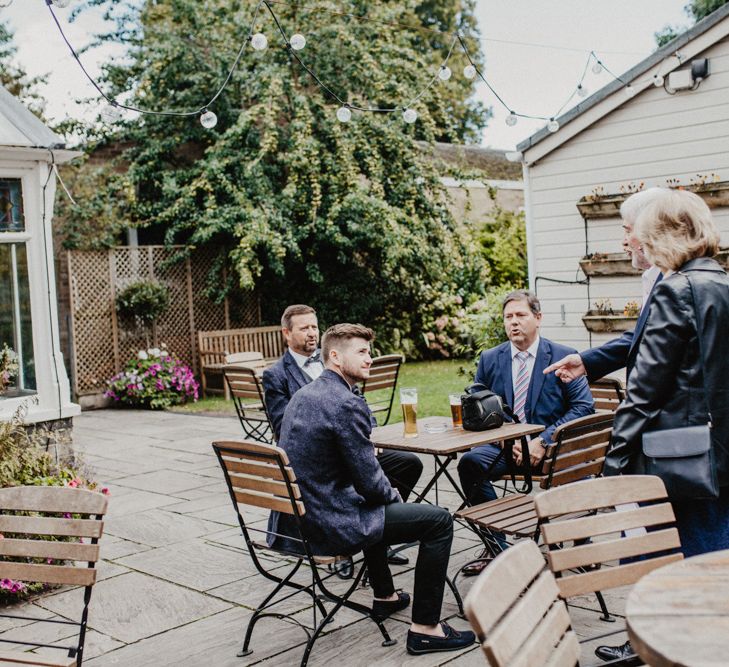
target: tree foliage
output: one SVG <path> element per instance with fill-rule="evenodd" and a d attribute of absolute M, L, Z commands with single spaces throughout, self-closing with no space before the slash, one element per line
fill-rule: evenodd
<path fill-rule="evenodd" d="M 726 4 L 729 0 L 693 0 L 684 7 L 685 13 L 696 23 Z M 655 36 L 658 47 L 662 47 L 687 29 L 686 27 L 668 25 L 654 35 Z"/>
<path fill-rule="evenodd" d="M 44 101 L 36 89 L 37 85 L 44 81 L 44 77 L 29 77 L 27 73 L 15 60 L 17 50 L 13 41 L 13 33 L 6 24 L 0 21 L 0 85 L 7 89 L 11 94 L 18 98 L 34 113 L 42 118 L 44 106 Z"/>
<path fill-rule="evenodd" d="M 247 48 L 227 88 L 210 108 L 219 118 L 214 130 L 204 130 L 196 118 L 145 116 L 125 124 L 108 138 L 131 146 L 122 157 L 126 170 L 108 171 L 101 193 L 114 194 L 112 206 L 122 220 L 164 233 L 166 243 L 219 248 L 218 269 L 231 264 L 239 286 L 260 291 L 265 319 L 276 321 L 287 302 L 309 302 L 318 309 L 322 322 L 362 321 L 378 329 L 380 349 L 416 349 L 429 306 L 444 294 L 466 298 L 482 292 L 487 273 L 479 248 L 454 222 L 435 168 L 414 141 L 466 141 L 476 138 L 489 113 L 469 98 L 474 85 L 459 74 L 466 61 L 460 56 L 451 59 L 454 76 L 446 83 L 433 79 L 453 39 L 429 28 L 475 32 L 472 0 L 367 2 L 352 0 L 344 5 L 325 1 L 314 6 L 272 5 L 286 33 L 303 32 L 308 42 L 300 57 L 337 95 L 356 105 L 386 107 L 401 106 L 425 89 L 415 106 L 419 120 L 412 126 L 403 123 L 401 114 L 354 114 L 350 123 L 342 124 L 334 118 L 338 104 L 319 89 L 284 46 L 269 15 L 259 12 L 256 29 L 267 33 L 270 48 L 260 53 Z M 130 45 L 128 61 L 106 64 L 104 85 L 114 94 L 148 108 L 194 109 L 219 85 L 245 36 L 255 4 L 249 1 L 211 0 L 204 5 L 192 0 L 145 1 L 136 20 L 131 6 L 116 0 L 91 0 L 90 4 L 105 4 L 119 19 L 111 40 L 125 35 Z M 111 204 L 101 195 L 70 217 L 71 228 L 78 230 Z M 219 273 L 210 278 L 210 293 L 219 298 L 234 286 Z M 472 57 L 481 60 L 478 42 L 471 40 Z"/>

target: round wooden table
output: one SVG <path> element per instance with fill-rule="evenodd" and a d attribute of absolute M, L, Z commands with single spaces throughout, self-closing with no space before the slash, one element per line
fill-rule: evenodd
<path fill-rule="evenodd" d="M 635 585 L 628 598 L 626 608 L 627 625 L 631 644 L 640 657 L 651 667 L 724 667 L 729 665 L 729 549 L 690 558 L 670 564 L 654 571 L 643 578 Z"/>

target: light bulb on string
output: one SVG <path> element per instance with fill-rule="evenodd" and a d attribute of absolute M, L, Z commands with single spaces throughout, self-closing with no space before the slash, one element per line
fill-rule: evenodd
<path fill-rule="evenodd" d="M 442 81 L 446 81 L 450 79 L 452 74 L 451 69 L 447 66 L 444 65 L 439 68 L 438 76 Z"/>
<path fill-rule="evenodd" d="M 655 74 L 653 77 L 653 85 L 656 87 L 662 87 L 664 83 L 664 77 L 659 74 Z"/>
<path fill-rule="evenodd" d="M 202 126 L 206 129 L 210 129 L 214 128 L 217 124 L 217 117 L 215 113 L 206 109 L 203 112 L 200 117 L 200 122 Z"/>
<path fill-rule="evenodd" d="M 351 109 L 345 105 L 337 109 L 336 116 L 339 121 L 343 123 L 348 123 L 351 119 Z"/>
<path fill-rule="evenodd" d="M 587 90 L 582 84 L 578 84 L 577 91 L 577 95 L 582 98 L 584 98 L 588 95 L 588 91 Z"/>
<path fill-rule="evenodd" d="M 627 97 L 632 98 L 636 93 L 636 89 L 629 84 L 625 86 L 624 90 Z"/>
<path fill-rule="evenodd" d="M 110 103 L 101 110 L 100 115 L 102 121 L 108 124 L 113 124 L 119 121 L 122 117 L 122 113 L 120 109 L 114 104 Z"/>
<path fill-rule="evenodd" d="M 251 43 L 252 47 L 256 50 L 261 51 L 267 49 L 268 41 L 266 37 L 263 33 L 257 33 L 251 36 Z"/>
<path fill-rule="evenodd" d="M 69 6 L 70 2 L 70 0 L 52 0 L 54 5 L 60 8 L 65 8 Z"/>
<path fill-rule="evenodd" d="M 477 72 L 475 67 L 472 64 L 466 65 L 463 70 L 463 74 L 466 79 L 472 79 L 476 76 Z"/>
<path fill-rule="evenodd" d="M 297 33 L 292 35 L 289 41 L 289 43 L 292 49 L 297 51 L 301 50 L 305 47 L 306 43 L 306 38 L 301 34 Z"/>
<path fill-rule="evenodd" d="M 512 111 L 510 111 L 509 115 L 506 117 L 505 122 L 507 126 L 513 127 L 517 123 L 518 119 L 517 115 Z"/>
<path fill-rule="evenodd" d="M 416 122 L 418 115 L 414 109 L 408 108 L 403 111 L 402 117 L 404 121 L 409 124 L 412 124 Z"/>
<path fill-rule="evenodd" d="M 547 128 L 549 132 L 553 133 L 557 132 L 560 128 L 559 122 L 555 119 L 551 118 L 547 124 Z"/>
<path fill-rule="evenodd" d="M 600 61 L 598 60 L 593 64 L 592 69 L 593 74 L 599 74 L 603 71 L 603 67 Z"/>

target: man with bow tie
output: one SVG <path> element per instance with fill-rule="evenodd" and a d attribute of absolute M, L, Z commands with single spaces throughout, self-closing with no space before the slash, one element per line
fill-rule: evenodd
<path fill-rule="evenodd" d="M 286 307 L 281 320 L 282 332 L 288 347 L 281 359 L 263 373 L 264 400 L 276 439 L 279 439 L 285 410 L 294 394 L 300 389 L 315 380 L 323 373 L 324 369 L 319 348 L 319 331 L 316 311 L 308 305 L 297 304 Z M 389 450 L 383 450 L 377 457 L 383 471 L 390 482 L 398 491 L 405 502 L 421 475 L 423 465 L 418 456 L 412 453 Z M 393 554 L 389 561 L 396 564 L 407 564 L 407 558 Z M 378 425 L 370 412 L 370 417 L 373 427 Z"/>

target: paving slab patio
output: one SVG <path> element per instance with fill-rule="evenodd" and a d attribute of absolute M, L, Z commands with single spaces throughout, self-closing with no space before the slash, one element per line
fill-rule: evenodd
<path fill-rule="evenodd" d="M 96 667 L 117 666 L 243 667 L 255 664 L 270 667 L 299 664 L 307 635 L 296 623 L 266 618 L 255 629 L 252 655 L 237 658 L 250 613 L 273 585 L 258 575 L 246 551 L 211 441 L 243 438 L 236 418 L 142 411 L 103 410 L 86 412 L 74 419 L 74 445 L 93 478 L 112 491 L 101 549 L 98 580 L 91 599 L 85 664 Z M 371 665 L 433 667 L 446 664 L 485 665 L 478 646 L 458 653 L 414 657 L 406 655 L 404 643 L 409 619 L 407 612 L 397 614 L 385 624 L 397 645 L 382 648 L 380 633 L 372 622 L 351 611 L 343 610 L 316 644 L 309 665 L 345 664 L 349 667 Z M 42 617 L 73 617 L 82 602 L 80 589 L 62 589 L 24 604 L 22 613 Z M 612 626 L 599 620 L 595 598 L 584 597 L 570 609 L 578 634 L 612 630 Z M 449 570 L 452 574 L 478 552 L 478 541 L 471 532 L 458 525 Z M 46 631 L 49 641 L 63 640 L 63 629 L 40 629 L 40 624 L 22 621 L 0 623 L 0 639 L 11 625 L 21 625 L 24 636 L 37 636 Z M 285 602 L 282 608 L 300 622 L 311 622 L 311 605 L 301 596 Z M 456 628 L 466 628 L 450 591 L 446 590 L 443 614 Z M 414 567 L 394 567 L 396 586 L 412 591 Z M 455 511 L 460 502 L 455 493 L 442 486 L 437 502 Z M 622 613 L 625 595 L 606 596 L 611 610 Z M 252 522 L 263 528 L 268 511 L 253 509 Z M 583 648 L 583 665 L 597 664 L 589 644 Z M 372 596 L 368 588 L 356 591 L 354 598 L 366 604 Z M 459 579 L 459 588 L 465 596 L 472 582 Z M 405 552 L 414 564 L 418 549 L 412 547 Z M 427 474 L 433 462 L 425 460 Z"/>

